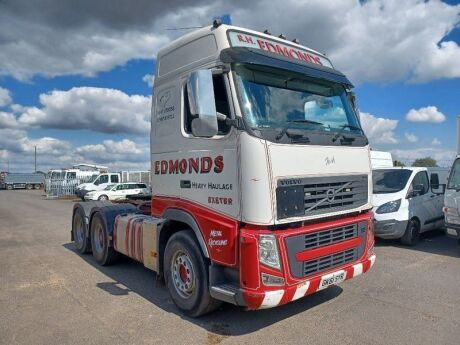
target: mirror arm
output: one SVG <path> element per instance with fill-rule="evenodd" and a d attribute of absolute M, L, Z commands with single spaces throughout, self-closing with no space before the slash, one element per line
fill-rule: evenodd
<path fill-rule="evenodd" d="M 228 118 L 226 118 L 225 121 L 226 125 L 234 127 L 238 129 L 244 129 L 244 127 L 243 122 L 241 118 L 238 117 L 234 119 Z"/>

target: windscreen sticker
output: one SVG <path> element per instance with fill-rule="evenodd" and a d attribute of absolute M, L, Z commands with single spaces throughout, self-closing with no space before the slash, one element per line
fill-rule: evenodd
<path fill-rule="evenodd" d="M 245 47 L 257 49 L 273 53 L 302 62 L 315 64 L 332 68 L 333 67 L 329 60 L 315 53 L 292 46 L 283 44 L 279 42 L 271 40 L 258 36 L 240 32 L 230 31 L 229 36 L 230 43 L 232 47 Z"/>

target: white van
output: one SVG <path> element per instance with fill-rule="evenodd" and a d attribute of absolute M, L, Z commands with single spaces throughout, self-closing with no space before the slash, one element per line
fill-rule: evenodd
<path fill-rule="evenodd" d="M 400 238 L 403 244 L 410 245 L 416 245 L 421 232 L 439 228 L 444 225 L 444 217 L 442 212 L 443 204 L 443 195 L 447 178 L 447 169 L 439 168 L 408 167 L 396 168 L 373 169 L 373 203 L 375 236 L 386 239 L 393 239 Z"/>
<path fill-rule="evenodd" d="M 457 157 L 452 166 L 447 185 L 444 200 L 444 207 L 443 209 L 445 217 L 445 222 L 447 235 L 454 237 L 458 239 L 460 244 L 460 176 L 460 157 Z"/>

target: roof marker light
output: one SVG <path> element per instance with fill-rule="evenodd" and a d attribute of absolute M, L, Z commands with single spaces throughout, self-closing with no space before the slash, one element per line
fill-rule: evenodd
<path fill-rule="evenodd" d="M 293 43 L 300 44 L 300 41 L 296 38 L 295 37 L 292 41 Z"/>
<path fill-rule="evenodd" d="M 271 33 L 267 30 L 269 29 L 267 29 L 263 31 L 264 34 L 271 35 Z"/>
<path fill-rule="evenodd" d="M 282 39 L 286 39 L 286 36 L 285 36 L 281 33 L 278 37 Z"/>

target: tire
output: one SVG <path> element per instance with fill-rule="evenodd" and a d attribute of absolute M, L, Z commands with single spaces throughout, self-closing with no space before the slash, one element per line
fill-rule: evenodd
<path fill-rule="evenodd" d="M 100 201 L 104 201 L 109 200 L 107 195 L 102 195 L 98 197 L 99 202 Z"/>
<path fill-rule="evenodd" d="M 420 228 L 419 224 L 415 219 L 411 219 L 408 223 L 406 230 L 402 238 L 401 237 L 401 242 L 405 245 L 410 246 L 414 246 L 418 243 L 420 235 Z"/>
<path fill-rule="evenodd" d="M 40 185 L 36 184 L 35 186 L 34 184 L 34 189 L 38 190 L 42 187 Z"/>
<path fill-rule="evenodd" d="M 8 190 L 12 190 L 13 188 L 13 186 L 11 185 L 7 185 L 6 189 Z"/>
<path fill-rule="evenodd" d="M 171 297 L 176 306 L 187 315 L 193 317 L 197 317 L 210 312 L 218 308 L 221 302 L 212 298 L 209 291 L 208 265 L 197 243 L 191 230 L 185 230 L 173 234 L 167 243 L 164 255 L 164 268 L 165 282 Z"/>
<path fill-rule="evenodd" d="M 27 190 L 32 190 L 33 189 L 33 185 L 29 184 L 27 184 L 26 187 Z"/>
<path fill-rule="evenodd" d="M 117 254 L 113 248 L 109 246 L 109 238 L 105 223 L 100 213 L 96 213 L 93 217 L 91 224 L 91 244 L 92 252 L 93 256 L 98 263 L 103 266 L 110 265 L 116 260 Z"/>
<path fill-rule="evenodd" d="M 77 208 L 73 217 L 72 224 L 72 229 L 74 241 L 74 244 L 76 248 L 81 254 L 85 254 L 91 252 L 91 244 L 89 236 L 87 236 L 86 231 L 84 215 L 83 211 L 79 208 Z"/>

